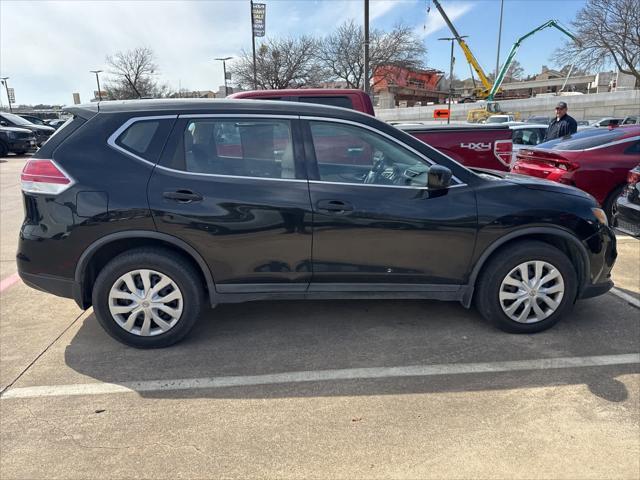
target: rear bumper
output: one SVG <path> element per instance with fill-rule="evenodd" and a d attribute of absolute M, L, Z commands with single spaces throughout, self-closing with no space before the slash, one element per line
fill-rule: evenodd
<path fill-rule="evenodd" d="M 81 304 L 78 300 L 80 291 L 80 287 L 74 280 L 45 274 L 33 274 L 18 270 L 19 276 L 26 285 L 37 290 L 52 294 L 56 296 L 73 299 L 83 308 Z"/>

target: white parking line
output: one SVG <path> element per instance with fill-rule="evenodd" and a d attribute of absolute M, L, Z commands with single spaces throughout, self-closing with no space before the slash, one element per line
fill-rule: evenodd
<path fill-rule="evenodd" d="M 600 356 L 555 358 L 498 362 L 381 367 L 292 372 L 249 376 L 235 376 L 126 382 L 120 384 L 100 383 L 24 387 L 10 389 L 3 393 L 1 399 L 31 398 L 60 396 L 97 395 L 119 393 L 150 392 L 206 389 L 324 381 L 372 379 L 403 377 L 426 377 L 444 375 L 490 373 L 517 371 L 591 367 L 634 364 L 640 364 L 640 353 L 634 354 L 605 355 Z"/>
<path fill-rule="evenodd" d="M 609 292 L 620 298 L 626 301 L 633 306 L 637 308 L 640 308 L 640 300 L 639 300 L 631 295 L 615 287 L 613 287 Z"/>

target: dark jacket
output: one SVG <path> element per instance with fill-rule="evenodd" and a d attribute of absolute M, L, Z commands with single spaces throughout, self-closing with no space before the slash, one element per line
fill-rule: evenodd
<path fill-rule="evenodd" d="M 577 122 L 569 115 L 565 114 L 564 116 L 559 119 L 555 118 L 550 124 L 545 135 L 544 141 L 550 140 L 563 137 L 577 132 Z"/>

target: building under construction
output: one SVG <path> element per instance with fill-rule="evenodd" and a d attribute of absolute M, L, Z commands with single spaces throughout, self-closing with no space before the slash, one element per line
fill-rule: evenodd
<path fill-rule="evenodd" d="M 371 85 L 375 105 L 381 108 L 392 108 L 396 106 L 407 106 L 426 105 L 430 103 L 442 103 L 449 93 L 437 89 L 444 75 L 442 71 L 434 69 L 409 69 L 392 65 L 377 67 L 373 73 Z"/>

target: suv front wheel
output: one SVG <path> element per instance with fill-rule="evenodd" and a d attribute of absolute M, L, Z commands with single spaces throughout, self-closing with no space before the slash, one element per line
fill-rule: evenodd
<path fill-rule="evenodd" d="M 151 248 L 141 248 L 126 252 L 116 257 L 101 270 L 94 285 L 92 299 L 95 313 L 101 325 L 112 337 L 134 347 L 143 348 L 155 348 L 169 346 L 181 340 L 191 329 L 197 320 L 201 310 L 203 298 L 202 287 L 199 282 L 200 276 L 189 262 L 171 250 Z"/>
<path fill-rule="evenodd" d="M 503 249 L 491 258 L 478 280 L 476 303 L 481 314 L 488 320 L 496 324 L 500 329 L 513 333 L 533 333 L 545 330 L 557 323 L 564 314 L 571 310 L 577 294 L 577 278 L 575 268 L 567 256 L 560 250 L 546 243 L 537 241 L 523 241 Z"/>

